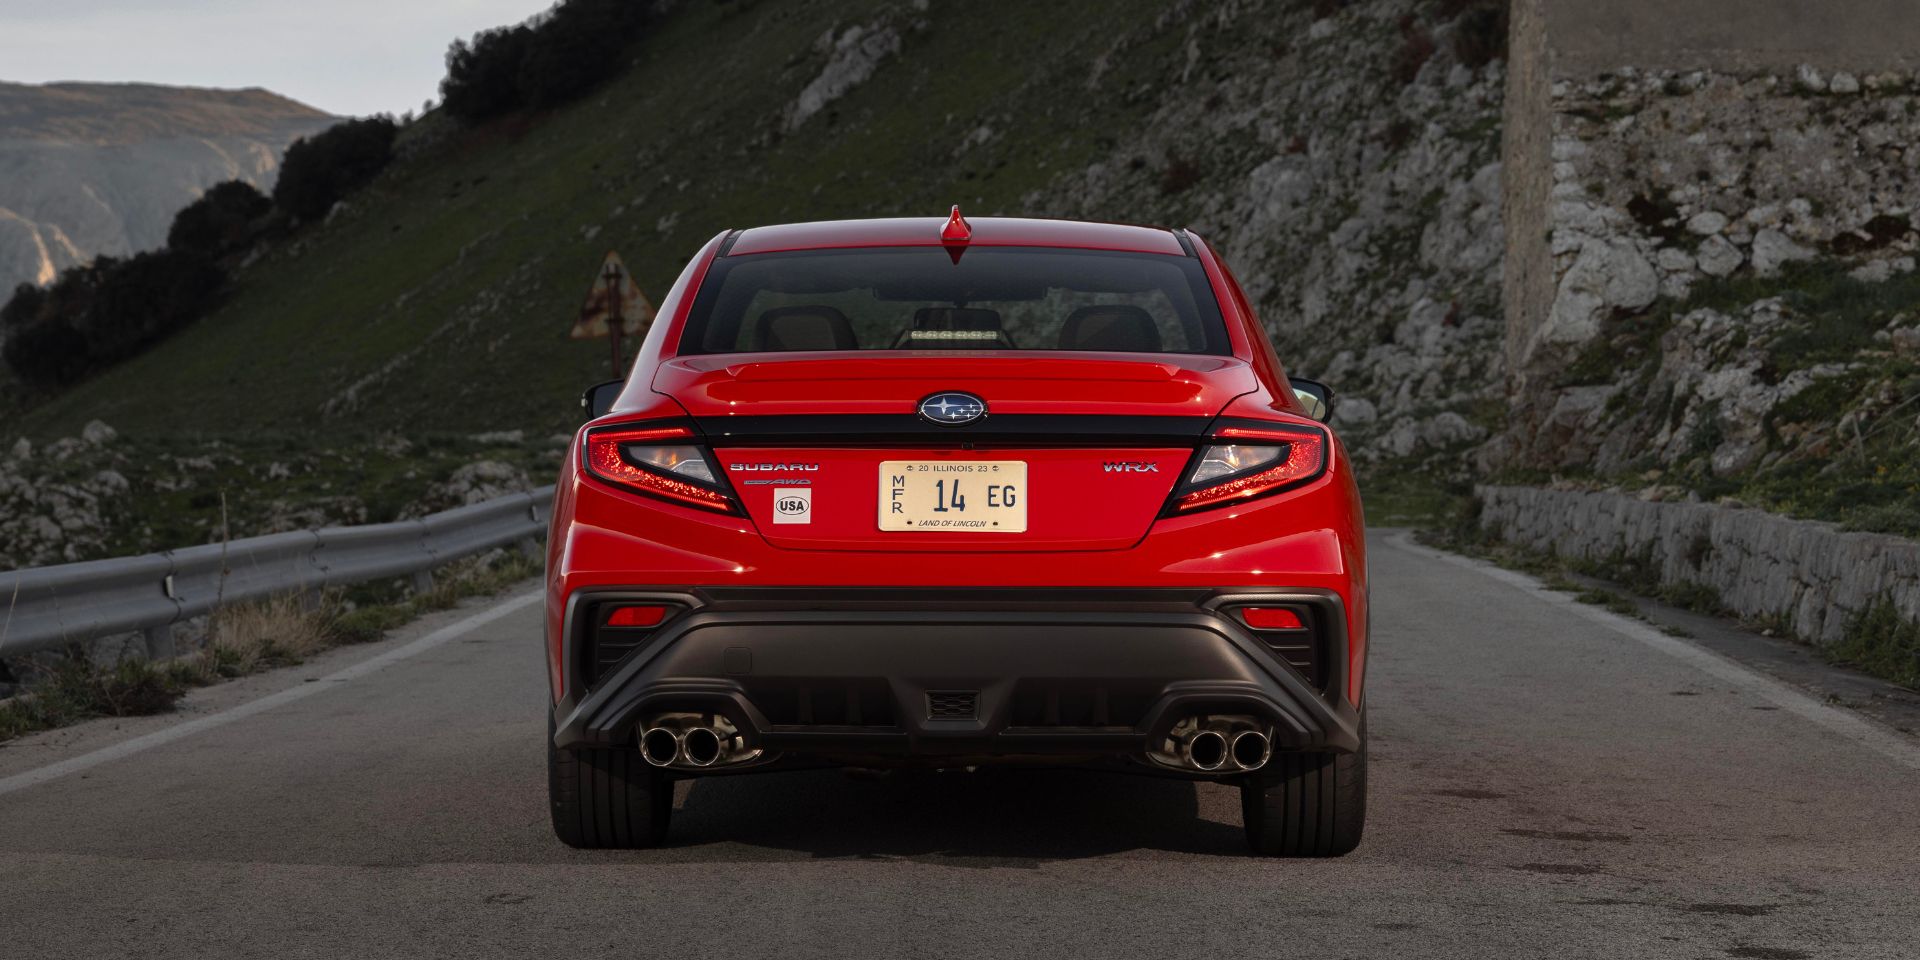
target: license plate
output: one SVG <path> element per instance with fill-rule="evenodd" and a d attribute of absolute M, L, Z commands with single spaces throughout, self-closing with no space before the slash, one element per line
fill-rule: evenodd
<path fill-rule="evenodd" d="M 1021 533 L 1027 530 L 1027 463 L 1023 461 L 884 461 L 879 465 L 879 529 L 883 531 L 947 531 L 997 533 Z"/>

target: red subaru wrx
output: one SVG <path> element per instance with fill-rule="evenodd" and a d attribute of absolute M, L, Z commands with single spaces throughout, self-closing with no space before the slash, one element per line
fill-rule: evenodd
<path fill-rule="evenodd" d="M 1263 855 L 1340 856 L 1360 842 L 1365 810 L 1367 587 L 1361 504 L 1343 446 L 1323 422 L 1332 398 L 1321 384 L 1289 379 L 1237 281 L 1203 239 L 1183 230 L 1048 220 L 964 217 L 812 223 L 726 231 L 696 254 L 663 302 L 628 378 L 587 392 L 589 414 L 558 477 L 549 550 L 546 630 L 552 701 L 549 755 L 552 824 L 562 841 L 580 847 L 646 847 L 664 841 L 675 779 L 823 766 L 1083 765 L 1239 785 L 1249 845 Z"/>

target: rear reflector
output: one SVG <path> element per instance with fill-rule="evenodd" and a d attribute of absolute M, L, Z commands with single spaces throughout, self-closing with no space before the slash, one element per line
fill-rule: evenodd
<path fill-rule="evenodd" d="M 605 621 L 605 626 L 619 628 L 639 628 L 656 626 L 666 617 L 667 607 L 654 605 L 637 605 L 635 606 L 620 606 L 612 608 Z"/>
<path fill-rule="evenodd" d="M 1247 607 L 1240 610 L 1243 620 L 1252 628 L 1262 630 L 1303 630 L 1307 627 L 1298 613 L 1293 609 L 1277 607 Z"/>

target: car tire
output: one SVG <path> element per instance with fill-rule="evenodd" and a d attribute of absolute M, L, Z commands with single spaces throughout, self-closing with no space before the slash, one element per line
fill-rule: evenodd
<path fill-rule="evenodd" d="M 637 749 L 565 749 L 554 746 L 550 729 L 547 745 L 551 820 L 556 837 L 571 847 L 586 849 L 638 849 L 663 845 L 672 813 L 672 784 L 659 769 L 646 763 Z"/>
<path fill-rule="evenodd" d="M 1255 855 L 1278 857 L 1338 857 L 1353 851 L 1361 841 L 1366 813 L 1366 728 L 1362 721 L 1360 750 L 1352 753 L 1274 753 L 1267 767 L 1241 785 L 1243 818 L 1247 842 Z"/>

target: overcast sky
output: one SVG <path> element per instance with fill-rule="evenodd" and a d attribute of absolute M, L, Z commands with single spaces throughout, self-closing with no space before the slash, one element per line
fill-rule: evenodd
<path fill-rule="evenodd" d="M 0 0 L 0 80 L 36 83 L 55 81 L 136 81 L 209 87 L 264 87 L 329 112 L 350 115 L 417 110 L 425 99 L 436 98 L 448 43 L 482 29 L 517 22 L 546 8 L 552 0 Z"/>

